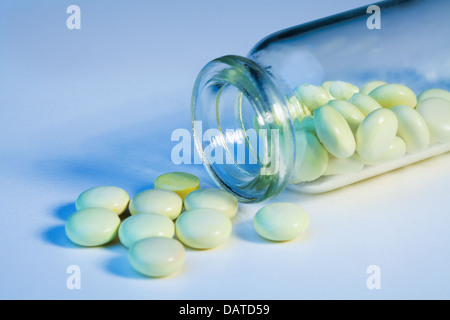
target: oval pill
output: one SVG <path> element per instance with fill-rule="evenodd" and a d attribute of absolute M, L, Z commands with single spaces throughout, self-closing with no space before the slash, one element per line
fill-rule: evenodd
<path fill-rule="evenodd" d="M 425 91 L 421 94 L 419 95 L 418 100 L 419 102 L 429 98 L 442 98 L 447 100 L 450 101 L 450 92 L 446 90 L 436 88 L 434 89 L 430 89 Z"/>
<path fill-rule="evenodd" d="M 294 95 L 287 99 L 286 100 L 286 104 L 289 110 L 290 115 L 293 120 L 298 119 L 300 119 L 305 116 L 311 114 L 309 110 L 309 109 L 302 105 L 296 95 Z"/>
<path fill-rule="evenodd" d="M 329 159 L 324 175 L 350 174 L 358 172 L 362 170 L 364 166 L 364 164 L 360 157 L 356 154 L 348 158 L 342 159 L 337 158 L 330 155 Z"/>
<path fill-rule="evenodd" d="M 450 142 L 450 101 L 442 98 L 429 98 L 421 101 L 418 105 L 417 110 L 422 116 L 425 120 L 427 124 L 431 134 L 437 141 L 442 142 Z"/>
<path fill-rule="evenodd" d="M 183 200 L 189 193 L 200 188 L 200 179 L 194 175 L 188 173 L 182 172 L 172 172 L 161 175 L 155 179 L 155 189 L 159 189 L 172 191 L 177 193 Z"/>
<path fill-rule="evenodd" d="M 65 226 L 66 236 L 73 242 L 81 246 L 90 247 L 103 245 L 110 242 L 116 237 L 121 220 L 114 211 L 104 208 L 87 208 L 79 211 L 70 216 Z"/>
<path fill-rule="evenodd" d="M 364 160 L 373 161 L 380 159 L 386 152 L 396 136 L 398 127 L 398 122 L 394 113 L 388 109 L 383 108 L 375 110 L 364 119 L 359 128 L 356 135 L 356 148 L 357 152 Z"/>
<path fill-rule="evenodd" d="M 398 121 L 398 130 L 397 134 L 406 144 L 406 149 L 408 153 L 412 153 L 419 152 L 425 150 L 429 146 L 430 142 L 430 136 L 428 127 L 424 119 L 417 110 L 411 108 L 407 106 L 401 105 L 392 107 L 391 109 L 397 117 Z"/>
<path fill-rule="evenodd" d="M 347 158 L 354 154 L 356 147 L 355 138 L 348 124 L 340 113 L 332 107 L 328 105 L 324 105 L 316 110 L 314 117 L 316 131 L 319 139 L 328 152 L 338 158 Z"/>
<path fill-rule="evenodd" d="M 221 244 L 227 240 L 231 234 L 232 228 L 231 220 L 223 213 L 214 209 L 202 208 L 185 211 L 178 219 L 175 224 L 175 228 L 177 237 L 181 242 L 190 247 L 197 249 L 208 249 L 213 248 Z"/>
<path fill-rule="evenodd" d="M 175 233 L 175 229 L 173 221 L 166 216 L 155 213 L 143 213 L 128 217 L 122 222 L 119 228 L 118 235 L 121 242 L 125 247 L 129 248 L 136 242 L 145 238 L 161 236 L 162 237 L 172 238 Z"/>
<path fill-rule="evenodd" d="M 186 210 L 188 211 L 194 209 L 203 208 L 207 208 L 214 209 L 220 211 L 225 214 L 229 218 L 233 218 L 237 214 L 238 210 L 238 199 L 228 192 L 218 189 L 200 189 L 190 193 L 186 198 L 184 204 Z"/>
<path fill-rule="evenodd" d="M 310 115 L 308 115 L 301 120 L 297 119 L 294 122 L 294 127 L 295 131 L 301 131 L 303 130 L 313 132 L 315 133 L 316 131 L 314 121 L 314 117 Z"/>
<path fill-rule="evenodd" d="M 131 265 L 134 269 L 145 276 L 154 277 L 162 277 L 170 275 L 181 268 L 185 261 L 185 250 L 182 244 L 178 240 L 162 237 L 152 237 L 140 240 L 133 244 L 128 253 L 128 258 Z"/>
<path fill-rule="evenodd" d="M 330 87 L 333 83 L 335 81 L 327 81 L 323 82 L 321 86 L 326 92 L 329 96 L 330 100 L 332 100 L 336 98 L 332 96 L 330 92 Z"/>
<path fill-rule="evenodd" d="M 360 93 L 365 95 L 369 95 L 370 92 L 379 87 L 388 83 L 384 82 L 385 81 L 370 81 L 363 85 L 360 90 Z"/>
<path fill-rule="evenodd" d="M 308 108 L 311 112 L 315 110 L 319 107 L 327 103 L 330 99 L 328 93 L 321 87 L 307 84 L 299 86 L 295 90 L 295 94 L 299 101 Z"/>
<path fill-rule="evenodd" d="M 328 104 L 338 111 L 344 118 L 349 125 L 354 135 L 355 134 L 359 126 L 365 117 L 361 111 L 355 106 L 348 101 L 340 100 L 331 100 Z"/>
<path fill-rule="evenodd" d="M 369 96 L 362 93 L 356 93 L 347 101 L 349 102 L 359 109 L 364 116 L 366 116 L 375 110 L 381 108 L 381 106 L 376 100 Z"/>
<path fill-rule="evenodd" d="M 139 193 L 133 198 L 131 200 L 129 206 L 129 210 L 132 215 L 143 213 L 156 213 L 164 215 L 168 217 L 173 220 L 177 218 L 180 214 L 182 210 L 183 206 L 183 202 L 180 196 L 176 193 L 172 191 L 157 189 L 153 189 L 149 190 L 146 190 Z"/>
<path fill-rule="evenodd" d="M 363 160 L 366 165 L 375 165 L 394 160 L 399 159 L 405 156 L 406 154 L 406 145 L 405 143 L 400 137 L 396 136 L 386 152 L 385 153 L 380 159 L 373 161 Z"/>
<path fill-rule="evenodd" d="M 109 209 L 116 213 L 117 215 L 121 215 L 127 208 L 129 201 L 129 197 L 126 191 L 118 187 L 112 186 L 97 186 L 89 189 L 80 194 L 75 203 L 77 211 L 88 208 L 96 207 L 100 207 Z"/>
<path fill-rule="evenodd" d="M 292 240 L 298 237 L 306 231 L 309 225 L 309 217 L 305 210 L 296 204 L 284 202 L 270 204 L 260 209 L 255 215 L 253 221 L 254 227 L 257 233 L 262 237 L 268 240 L 275 241 L 285 241 Z"/>
<path fill-rule="evenodd" d="M 335 81 L 330 85 L 329 89 L 330 95 L 339 100 L 347 100 L 351 98 L 355 93 L 359 92 L 359 88 L 352 84 L 347 82 L 339 81 Z"/>
<path fill-rule="evenodd" d="M 417 104 L 417 100 L 416 96 L 412 90 L 405 86 L 400 84 L 387 84 L 379 87 L 370 92 L 369 96 L 375 99 L 382 107 L 387 108 L 391 108 L 397 105 L 406 105 L 414 109 Z"/>
<path fill-rule="evenodd" d="M 295 134 L 296 138 L 296 148 L 299 158 L 295 165 L 292 180 L 291 178 L 291 183 L 297 183 L 311 181 L 318 179 L 324 172 L 327 166 L 328 160 L 328 153 L 314 133 L 314 132 L 306 130 L 296 130 Z"/>

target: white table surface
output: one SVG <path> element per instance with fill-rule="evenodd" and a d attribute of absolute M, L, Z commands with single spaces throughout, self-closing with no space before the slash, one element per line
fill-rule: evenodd
<path fill-rule="evenodd" d="M 17 299 L 354 299 L 415 299 L 450 298 L 450 231 L 449 191 L 450 187 L 450 153 L 337 191 L 319 195 L 303 195 L 287 189 L 275 200 L 297 202 L 310 213 L 311 225 L 306 235 L 292 242 L 276 244 L 262 240 L 253 230 L 252 219 L 261 204 L 241 205 L 230 241 L 217 249 L 206 251 L 188 250 L 185 267 L 175 275 L 162 279 L 147 279 L 132 270 L 128 263 L 126 249 L 117 243 L 102 248 L 84 249 L 71 244 L 64 234 L 64 222 L 74 210 L 74 201 L 80 192 L 95 185 L 115 185 L 123 187 L 131 195 L 153 186 L 154 177 L 169 171 L 186 171 L 199 175 L 203 187 L 214 187 L 213 183 L 201 165 L 173 165 L 170 159 L 170 151 L 176 143 L 170 140 L 172 130 L 179 128 L 190 129 L 190 94 L 197 73 L 209 60 L 227 54 L 245 55 L 258 40 L 274 31 L 370 3 L 362 0 L 278 1 L 269 0 L 249 1 L 91 1 L 5 1 L 0 2 L 0 209 L 0 298 Z M 81 30 L 68 30 L 66 8 L 73 3 L 81 7 Z M 81 290 L 68 290 L 66 268 L 75 264 L 81 268 Z M 365 272 L 370 265 L 378 265 L 381 271 L 381 290 L 369 290 L 366 284 L 369 274 Z"/>

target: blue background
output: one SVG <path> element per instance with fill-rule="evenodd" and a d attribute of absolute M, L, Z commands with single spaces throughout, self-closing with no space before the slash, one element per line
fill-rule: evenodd
<path fill-rule="evenodd" d="M 449 154 L 324 195 L 309 196 L 286 190 L 276 201 L 293 201 L 304 207 L 311 215 L 311 227 L 305 236 L 293 242 L 278 244 L 268 243 L 257 236 L 251 224 L 253 215 L 262 204 L 241 205 L 230 241 L 222 247 L 208 251 L 187 250 L 186 266 L 178 273 L 165 279 L 146 279 L 132 270 L 127 261 L 125 248 L 116 242 L 104 248 L 82 249 L 70 243 L 64 235 L 64 222 L 75 209 L 74 201 L 81 191 L 96 185 L 115 185 L 123 187 L 131 196 L 152 186 L 156 176 L 169 171 L 186 171 L 199 175 L 203 188 L 215 186 L 201 165 L 173 165 L 170 159 L 172 130 L 179 128 L 190 129 L 190 94 L 197 74 L 209 60 L 228 54 L 245 55 L 258 40 L 275 31 L 370 3 L 362 0 L 275 1 L 271 0 L 192 1 L 24 1 L 2 0 L 0 8 L 0 298 L 113 299 L 297 299 L 357 298 L 370 299 L 408 298 L 450 298 L 448 211 Z M 68 30 L 66 9 L 71 3 L 81 7 L 81 30 Z M 381 269 L 382 290 L 368 290 L 366 268 L 377 264 Z M 81 290 L 68 290 L 66 268 L 77 264 L 81 269 Z"/>

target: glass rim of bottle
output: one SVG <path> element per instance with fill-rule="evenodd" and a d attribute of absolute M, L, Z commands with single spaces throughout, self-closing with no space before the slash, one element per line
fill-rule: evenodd
<path fill-rule="evenodd" d="M 289 184 L 294 166 L 296 153 L 293 121 L 290 115 L 288 101 L 280 93 L 267 71 L 251 60 L 241 56 L 229 55 L 212 60 L 200 71 L 194 86 L 191 103 L 191 120 L 195 146 L 206 169 L 218 186 L 234 194 L 240 202 L 260 202 L 276 196 Z M 278 134 L 277 146 L 271 145 L 271 163 L 259 163 L 259 169 L 257 173 L 248 173 L 236 164 L 223 164 L 211 163 L 205 151 L 203 133 L 211 128 L 219 128 L 221 136 L 218 140 L 226 150 L 225 136 L 220 124 L 219 105 L 222 90 L 229 86 L 236 88 L 247 100 L 253 108 L 258 120 L 259 125 L 267 131 L 267 138 L 269 142 L 274 129 Z M 197 125 L 198 120 L 202 125 L 200 131 Z M 234 171 L 230 174 L 226 174 L 229 169 Z M 242 126 L 242 119 L 236 119 Z M 215 113 L 211 109 L 215 106 Z"/>

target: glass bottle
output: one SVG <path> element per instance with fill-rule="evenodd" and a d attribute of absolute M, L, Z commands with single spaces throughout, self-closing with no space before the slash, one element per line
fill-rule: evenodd
<path fill-rule="evenodd" d="M 417 95 L 431 88 L 450 89 L 450 23 L 448 19 L 450 0 L 427 1 L 423 0 L 397 1 L 382 1 L 373 6 L 360 8 L 280 31 L 270 35 L 256 44 L 247 57 L 225 56 L 209 62 L 199 74 L 193 91 L 191 112 L 195 144 L 206 168 L 211 176 L 220 187 L 233 193 L 241 202 L 256 202 L 273 198 L 290 183 L 303 192 L 316 193 L 328 191 L 449 151 L 450 141 L 437 140 L 431 135 L 429 146 L 419 152 L 403 152 L 402 156 L 383 157 L 378 161 L 365 161 L 356 150 L 351 156 L 332 153 L 325 146 L 317 131 L 319 115 L 318 107 L 332 100 L 354 100 L 344 91 L 356 87 L 354 94 L 367 82 L 378 81 L 368 85 L 375 88 L 383 83 L 406 85 Z M 358 140 L 356 129 L 347 121 L 357 143 L 363 150 L 364 142 Z M 323 102 L 313 93 L 328 93 Z M 317 106 L 311 106 L 308 102 L 310 91 Z M 370 96 L 373 92 L 366 87 L 363 95 Z M 329 86 L 334 83 L 333 92 L 338 98 L 332 96 Z M 391 140 L 389 150 L 397 150 Z M 406 147 L 397 137 L 401 149 Z M 343 87 L 343 98 L 338 92 Z M 374 137 L 375 133 L 369 132 L 368 137 Z M 335 142 L 331 141 L 330 148 L 334 148 Z"/>

